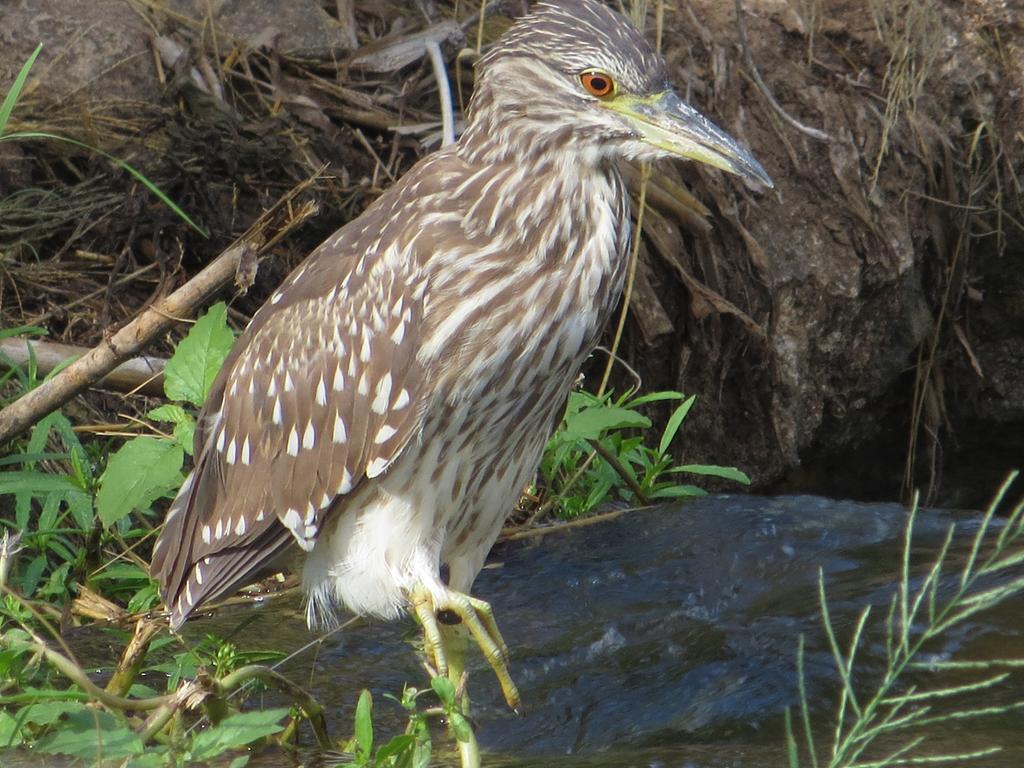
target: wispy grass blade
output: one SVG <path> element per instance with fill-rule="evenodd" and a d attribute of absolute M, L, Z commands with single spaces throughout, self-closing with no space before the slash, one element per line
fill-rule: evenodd
<path fill-rule="evenodd" d="M 881 735 L 909 729 L 916 726 L 931 713 L 931 706 L 922 706 L 900 717 L 886 715 L 886 719 L 879 725 L 865 729 L 855 739 L 866 747 Z"/>
<path fill-rule="evenodd" d="M 858 717 L 861 713 L 849 674 L 849 667 L 837 640 L 830 614 L 827 601 L 823 570 L 819 569 L 819 605 L 828 643 L 841 678 L 842 686 L 840 697 L 839 711 L 837 715 L 837 728 L 841 727 L 841 723 L 845 720 L 845 710 L 848 705 Z M 858 625 L 863 627 L 863 613 Z"/>
<path fill-rule="evenodd" d="M 929 622 L 934 620 L 939 585 L 941 581 L 942 569 L 955 533 L 955 525 L 950 525 L 947 531 L 945 539 L 934 562 L 925 579 L 919 589 L 912 606 L 910 616 L 910 625 L 916 623 L 919 611 L 923 602 L 927 597 L 928 615 Z"/>
<path fill-rule="evenodd" d="M 1018 575 L 1024 559 L 1024 499 L 1016 505 L 1008 517 L 1000 516 L 1000 507 L 1006 500 L 1014 472 L 1002 486 L 978 522 L 978 529 L 966 533 L 963 525 L 949 526 L 923 574 L 912 577 L 911 556 L 919 500 L 917 496 L 908 514 L 898 567 L 899 580 L 879 629 L 884 636 L 885 666 L 870 689 L 854 670 L 868 630 L 870 606 L 859 613 L 846 654 L 840 647 L 827 599 L 823 572 L 819 570 L 818 590 L 822 623 L 841 686 L 834 716 L 834 738 L 826 768 L 884 768 L 908 765 L 958 765 L 981 760 L 999 751 L 998 744 L 953 754 L 940 748 L 924 748 L 928 735 L 948 724 L 1024 711 L 1024 701 L 986 706 L 995 691 L 1005 690 L 1014 671 L 1024 669 L 1024 659 L 962 660 L 958 659 L 920 660 L 928 645 L 967 620 L 1024 593 L 1024 575 Z M 803 639 L 798 643 L 798 681 L 807 745 L 814 756 L 803 666 Z M 870 754 L 899 736 L 910 740 L 882 757 Z M 929 673 L 930 686 L 918 688 L 905 674 L 909 671 Z M 795 743 L 791 722 L 787 727 L 787 746 Z M 957 678 L 948 682 L 934 676 L 954 672 Z M 954 571 L 950 563 L 963 563 Z"/>
<path fill-rule="evenodd" d="M 800 764 L 799 757 L 799 748 L 794 735 L 791 711 L 787 706 L 784 712 L 784 723 L 786 740 L 787 758 L 789 768 L 799 768 Z"/>
<path fill-rule="evenodd" d="M 40 43 L 23 65 L 0 105 L 0 136 L 4 135 L 11 114 L 20 96 L 28 77 L 30 71 L 42 49 L 44 44 Z"/>
<path fill-rule="evenodd" d="M 979 661 L 958 661 L 954 660 L 944 661 L 911 662 L 910 667 L 921 670 L 930 671 L 957 670 L 986 670 L 997 668 L 1024 669 L 1024 659 L 995 659 Z"/>
<path fill-rule="evenodd" d="M 43 139 L 61 142 L 75 146 L 100 155 L 109 160 L 127 172 L 198 233 L 204 237 L 208 237 L 208 233 L 191 219 L 188 215 L 149 179 L 132 165 L 103 150 L 74 139 L 68 137 L 41 131 L 20 131 L 0 136 L 0 141 L 17 140 L 34 140 Z"/>
<path fill-rule="evenodd" d="M 909 634 L 910 630 L 909 611 L 910 565 L 911 545 L 914 525 L 920 497 L 919 493 L 915 492 L 910 508 L 906 525 L 902 551 L 900 580 L 898 589 L 901 627 L 900 636 L 899 651 L 904 654 L 909 654 Z"/>
<path fill-rule="evenodd" d="M 1009 704 L 958 710 L 923 719 L 918 723 L 922 727 L 943 724 L 954 721 L 968 720 L 1005 714 L 1012 712 L 1024 710 L 1024 701 Z"/>
<path fill-rule="evenodd" d="M 818 768 L 817 752 L 810 719 L 809 700 L 806 688 L 805 659 L 805 637 L 801 635 L 798 642 L 797 662 L 798 692 L 800 703 L 801 716 L 804 732 L 804 737 L 809 753 L 812 768 Z"/>
<path fill-rule="evenodd" d="M 900 764 L 900 758 L 919 746 L 924 741 L 924 737 L 918 737 L 899 748 L 880 760 L 872 762 L 859 762 L 851 763 L 849 768 L 882 768 Z"/>
<path fill-rule="evenodd" d="M 970 752 L 945 755 L 927 756 L 922 756 L 853 764 L 848 768 L 888 768 L 892 766 L 917 765 L 947 765 L 951 763 L 957 763 L 969 760 L 975 760 L 997 754 L 1003 750 L 999 747 L 991 747 Z"/>
<path fill-rule="evenodd" d="M 963 567 L 960 583 L 961 589 L 965 589 L 974 573 L 974 568 L 978 555 L 992 519 L 1006 494 L 1008 490 L 1012 475 L 1004 481 L 997 492 L 995 497 L 986 510 L 975 535 L 967 558 Z"/>
<path fill-rule="evenodd" d="M 1004 672 L 982 680 L 944 688 L 910 692 L 898 696 L 883 698 L 881 703 L 891 705 L 945 698 L 967 693 L 988 689 L 1005 681 L 1010 677 L 1010 672 Z"/>
<path fill-rule="evenodd" d="M 1024 512 L 1024 499 L 1014 507 L 1008 518 L 1005 526 L 1001 531 L 996 540 L 996 549 L 1001 550 L 1006 546 L 1007 538 L 1016 530 L 1019 534 L 1019 523 Z M 1001 506 L 1010 488 L 1019 475 L 1019 471 L 1012 471 L 1007 477 L 997 491 L 986 512 L 993 514 Z"/>

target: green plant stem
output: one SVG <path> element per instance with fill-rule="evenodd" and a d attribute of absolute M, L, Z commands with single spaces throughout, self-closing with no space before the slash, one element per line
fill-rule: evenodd
<path fill-rule="evenodd" d="M 606 449 L 598 440 L 590 440 L 588 441 L 595 453 L 601 456 L 620 476 L 634 494 L 641 505 L 646 505 L 650 503 L 648 497 L 642 488 L 628 470 L 622 463 L 619 458 Z"/>
<path fill-rule="evenodd" d="M 457 690 L 456 699 L 462 714 L 470 720 L 470 701 L 466 685 L 465 661 L 469 643 L 468 633 L 462 625 L 450 626 L 444 625 L 440 626 L 448 664 L 448 677 Z M 461 768 L 481 768 L 481 758 L 478 743 L 470 726 L 470 737 L 465 741 L 457 740 Z"/>
<path fill-rule="evenodd" d="M 32 634 L 33 641 L 27 644 L 34 652 L 40 655 L 58 671 L 90 696 L 109 708 L 125 711 L 131 710 L 140 711 L 154 710 L 168 702 L 172 696 L 167 695 L 142 699 L 129 698 L 112 694 L 97 686 L 80 666 L 62 654 L 52 649 L 42 640 Z"/>
<path fill-rule="evenodd" d="M 258 679 L 269 685 L 273 686 L 290 696 L 309 721 L 320 749 L 328 749 L 333 746 L 328 735 L 322 705 L 303 688 L 275 670 L 262 665 L 248 665 L 240 668 L 215 682 L 219 692 L 226 696 L 251 679 Z"/>
<path fill-rule="evenodd" d="M 202 695 L 201 687 L 195 680 L 180 686 L 173 694 L 163 697 L 166 701 L 156 708 L 137 733 L 144 745 L 151 740 L 163 729 L 173 716 L 185 706 L 192 697 Z"/>
<path fill-rule="evenodd" d="M 65 143 L 99 155 L 114 163 L 131 175 L 173 212 L 199 234 L 204 237 L 208 237 L 208 233 L 194 221 L 160 189 L 143 174 L 130 164 L 103 150 L 80 141 L 68 137 L 41 131 L 18 131 L 1 135 L 0 141 L 29 140 L 47 140 Z"/>
<path fill-rule="evenodd" d="M 598 398 L 604 393 L 609 381 L 624 328 L 632 295 L 639 256 L 639 250 L 645 210 L 647 187 L 651 172 L 649 163 L 643 163 L 641 169 L 641 177 L 635 229 L 622 301 L 622 305 L 613 340 L 609 352 L 608 361 L 603 373 L 597 392 Z"/>
<path fill-rule="evenodd" d="M 597 452 L 592 450 L 580 464 L 573 473 L 562 486 L 557 495 L 552 488 L 548 499 L 542 504 L 538 508 L 531 516 L 527 523 L 528 525 L 535 522 L 554 506 L 557 496 L 567 494 L 580 479 L 584 474 L 597 455 Z"/>

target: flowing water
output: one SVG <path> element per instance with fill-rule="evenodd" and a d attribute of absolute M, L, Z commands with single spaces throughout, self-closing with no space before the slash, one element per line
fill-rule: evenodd
<path fill-rule="evenodd" d="M 474 591 L 492 603 L 514 658 L 513 671 L 527 710 L 520 717 L 507 710 L 491 672 L 478 659 L 471 680 L 479 739 L 491 766 L 638 766 L 691 768 L 784 766 L 784 710 L 798 703 L 795 664 L 798 636 L 805 635 L 808 694 L 820 742 L 830 733 L 839 683 L 823 632 L 817 595 L 818 568 L 824 572 L 835 629 L 844 646 L 862 606 L 876 605 L 874 616 L 881 621 L 897 580 L 906 513 L 899 505 L 850 503 L 811 497 L 714 496 L 688 504 L 628 513 L 614 520 L 498 546 Z M 326 641 L 314 661 L 290 665 L 291 674 L 308 684 L 329 709 L 333 734 L 351 733 L 354 703 L 362 686 L 374 692 L 376 727 L 393 734 L 404 724 L 401 711 L 380 696 L 400 691 L 404 682 L 425 680 L 398 625 L 376 624 L 350 628 Z M 1021 600 L 973 619 L 929 648 L 933 658 L 985 658 L 1023 656 Z M 1024 766 L 1024 717 L 1012 714 L 931 729 L 928 745 L 957 753 L 999 744 L 1005 752 L 974 764 L 995 768 Z M 914 550 L 921 574 L 955 521 L 959 532 L 950 557 L 956 568 L 966 554 L 978 517 L 922 510 L 915 525 Z M 265 617 L 246 631 L 251 640 L 277 648 L 295 648 L 307 639 L 298 606 L 269 605 Z M 883 635 L 872 633 L 856 666 L 855 686 L 874 682 L 884 659 Z M 1024 697 L 1022 678 L 1016 677 L 974 699 L 973 706 L 1004 704 Z M 923 686 L 953 683 L 921 676 L 913 681 Z"/>
<path fill-rule="evenodd" d="M 486 765 L 567 768 L 763 768 L 787 765 L 784 743 L 784 712 L 798 703 L 795 661 L 799 636 L 806 637 L 807 691 L 820 748 L 830 734 L 840 685 L 822 628 L 817 593 L 819 567 L 824 572 L 832 616 L 841 645 L 847 644 L 857 614 L 869 603 L 880 621 L 897 582 L 906 512 L 898 505 L 850 503 L 811 497 L 713 496 L 688 504 L 627 513 L 616 519 L 499 545 L 473 591 L 491 602 L 513 654 L 513 670 L 526 712 L 520 717 L 507 710 L 494 679 L 477 654 L 471 669 L 475 719 Z M 404 728 L 403 712 L 381 694 L 398 694 L 406 681 L 422 685 L 427 681 L 407 641 L 416 633 L 410 622 L 360 624 L 332 635 L 317 648 L 283 665 L 284 672 L 309 689 L 327 708 L 330 732 L 336 738 L 351 734 L 354 705 L 362 687 L 373 691 L 375 730 L 383 738 Z M 232 638 L 241 648 L 292 650 L 310 641 L 298 599 L 283 598 L 188 624 L 191 637 L 211 631 L 227 636 L 244 620 L 257 616 Z M 1024 657 L 1022 601 L 1017 600 L 975 617 L 928 648 L 932 659 Z M 970 765 L 1000 768 L 1024 766 L 1024 718 L 1019 712 L 932 728 L 924 748 L 963 752 L 998 744 L 1005 751 Z M 915 526 L 913 579 L 917 584 L 952 523 L 958 532 L 949 556 L 951 571 L 966 558 L 978 515 L 922 511 Z M 854 672 L 854 686 L 863 690 L 878 678 L 884 656 L 884 635 L 870 632 Z M 995 706 L 1024 698 L 1022 679 L 1018 675 L 974 698 L 972 706 Z M 926 688 L 963 681 L 918 676 L 912 682 Z M 290 760 L 281 755 L 258 758 L 252 766 L 287 765 Z"/>

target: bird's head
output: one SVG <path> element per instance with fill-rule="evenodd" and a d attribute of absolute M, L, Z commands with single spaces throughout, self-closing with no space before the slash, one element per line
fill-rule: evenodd
<path fill-rule="evenodd" d="M 594 0 L 566 0 L 539 4 L 531 14 L 519 20 L 478 63 L 478 81 L 469 113 L 469 133 L 486 133 L 492 145 L 512 148 L 520 155 L 551 150 L 575 161 L 616 159 L 651 160 L 666 157 L 684 157 L 772 186 L 770 177 L 748 151 L 672 91 L 664 59 L 624 17 Z"/>

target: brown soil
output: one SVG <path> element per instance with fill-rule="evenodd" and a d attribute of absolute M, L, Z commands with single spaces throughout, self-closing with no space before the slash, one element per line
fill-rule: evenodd
<path fill-rule="evenodd" d="M 1006 4 L 928 0 L 746 0 L 742 17 L 748 46 L 741 46 L 734 5 L 713 0 L 665 0 L 663 46 L 681 93 L 754 150 L 777 184 L 768 195 L 687 163 L 657 170 L 631 316 L 620 355 L 641 373 L 645 389 L 678 388 L 701 396 L 685 427 L 685 460 L 737 465 L 752 473 L 759 485 L 867 497 L 899 494 L 912 435 L 918 435 L 909 480 L 938 489 L 944 457 L 979 424 L 994 445 L 1024 420 L 1024 396 L 1017 373 L 1024 350 L 1019 260 L 1024 254 L 1021 195 L 1024 64 L 1021 15 Z M 427 58 L 396 59 L 390 40 L 422 31 L 429 22 L 402 3 L 356 2 L 355 25 L 335 19 L 336 3 L 239 0 L 213 20 L 188 0 L 106 0 L 76 5 L 72 18 L 59 0 L 23 0 L 5 5 L 0 34 L 0 83 L 8 83 L 39 40 L 46 44 L 10 130 L 44 130 L 80 139 L 137 165 L 211 234 L 202 238 L 102 156 L 48 140 L 0 143 L 0 323 L 43 325 L 53 339 L 90 346 L 160 295 L 188 279 L 287 189 L 326 164 L 328 171 L 312 190 L 323 213 L 266 260 L 246 295 L 225 294 L 240 326 L 303 255 L 436 144 L 439 118 L 435 81 Z M 476 5 L 461 2 L 456 26 L 438 32 L 464 97 L 471 87 Z M 80 398 L 70 410 L 81 423 L 110 421 L 152 406 L 141 398 L 99 394 Z M 788 116 L 831 137 L 813 139 L 777 113 L 753 79 L 747 54 Z M 522 2 L 494 3 L 482 39 L 493 39 L 522 7 Z M 437 3 L 432 24 L 454 18 L 450 3 Z M 997 454 L 992 466 L 1006 469 L 1020 454 Z M 649 2 L 648 32 L 654 35 L 656 2 Z M 684 202 L 687 189 L 711 211 Z M 166 337 L 152 352 L 166 353 L 175 339 Z M 594 359 L 591 382 L 605 360 Z"/>

